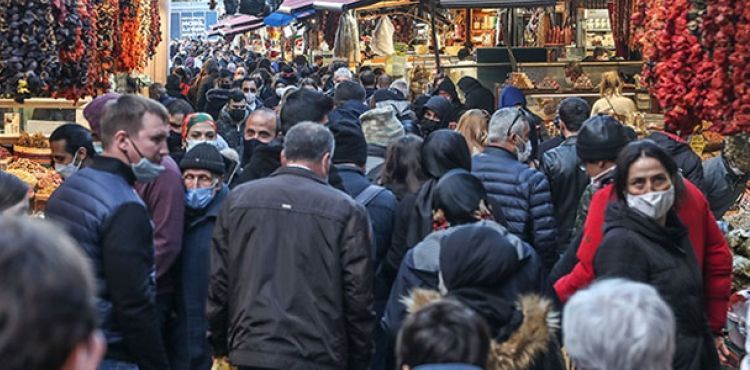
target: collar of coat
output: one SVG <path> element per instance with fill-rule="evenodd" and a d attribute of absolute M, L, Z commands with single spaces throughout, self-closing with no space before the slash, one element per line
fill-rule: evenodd
<path fill-rule="evenodd" d="M 282 167 L 275 171 L 271 176 L 272 177 L 283 175 L 293 175 L 308 178 L 322 184 L 329 184 L 323 179 L 309 169 L 299 166 L 285 166 L 287 167 Z"/>
<path fill-rule="evenodd" d="M 558 312 L 554 311 L 551 301 L 534 294 L 521 296 L 517 302 L 518 308 L 524 315 L 523 321 L 519 327 L 505 342 L 499 343 L 492 339 L 490 357 L 487 368 L 491 370 L 519 370 L 531 368 L 534 362 L 539 355 L 549 350 L 550 344 L 560 327 L 560 317 Z M 414 289 L 410 296 L 402 296 L 401 303 L 405 305 L 409 313 L 415 312 L 428 304 L 442 299 L 441 293 L 433 290 Z"/>

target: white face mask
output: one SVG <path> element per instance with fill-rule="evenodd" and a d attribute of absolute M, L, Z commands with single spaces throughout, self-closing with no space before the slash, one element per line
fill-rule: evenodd
<path fill-rule="evenodd" d="M 517 148 L 517 157 L 519 161 L 525 163 L 528 161 L 531 156 L 532 150 L 532 146 L 530 141 L 525 141 L 522 145 Z"/>
<path fill-rule="evenodd" d="M 626 195 L 627 203 L 630 208 L 636 210 L 650 218 L 655 219 L 659 219 L 665 216 L 674 204 L 674 186 L 664 191 L 652 192 L 640 195 Z"/>
<path fill-rule="evenodd" d="M 247 92 L 246 94 L 245 92 L 246 102 L 250 105 L 254 104 L 256 99 L 256 95 L 255 94 L 251 92 Z"/>
<path fill-rule="evenodd" d="M 195 140 L 187 139 L 186 142 L 187 143 L 186 152 L 191 150 L 194 147 L 200 144 L 205 143 L 210 144 L 218 148 L 218 141 L 216 140 L 209 141 L 207 140 Z"/>
<path fill-rule="evenodd" d="M 76 166 L 77 154 L 76 152 L 70 164 L 64 164 L 56 163 L 54 167 L 56 172 L 60 174 L 63 179 L 67 179 L 74 174 L 79 170 L 82 163 L 82 160 Z"/>

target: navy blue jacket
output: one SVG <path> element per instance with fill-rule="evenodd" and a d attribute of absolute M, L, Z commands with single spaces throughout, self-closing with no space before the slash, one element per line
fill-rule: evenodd
<path fill-rule="evenodd" d="M 178 338 L 174 359 L 173 368 L 191 370 L 205 370 L 211 368 L 211 355 L 207 338 L 208 324 L 205 308 L 207 300 L 210 270 L 210 250 L 213 231 L 223 200 L 229 195 L 229 188 L 225 185 L 214 197 L 207 207 L 201 210 L 194 210 L 186 207 L 185 231 L 181 256 L 179 265 L 181 286 L 177 305 L 178 321 L 180 332 L 185 334 Z"/>
<path fill-rule="evenodd" d="M 510 231 L 532 245 L 544 262 L 545 267 L 550 270 L 559 257 L 557 251 L 558 233 L 550 191 L 550 186 L 544 174 L 518 161 L 516 155 L 504 149 L 496 147 L 488 147 L 484 152 L 474 157 L 472 161 L 472 173 L 482 181 L 492 202 L 493 206 L 501 207 Z"/>
<path fill-rule="evenodd" d="M 84 168 L 68 179 L 54 192 L 48 203 L 45 214 L 48 219 L 59 223 L 76 241 L 91 263 L 96 283 L 96 304 L 102 329 L 108 344 L 107 358 L 135 363 L 142 369 L 163 369 L 169 367 L 157 323 L 155 301 L 155 284 L 153 230 L 146 207 L 133 188 L 135 178 L 130 168 L 118 159 L 100 156 L 95 158 L 91 167 Z"/>
<path fill-rule="evenodd" d="M 358 127 L 360 127 L 360 121 L 359 117 L 364 113 L 368 111 L 369 107 L 358 101 L 354 100 L 348 100 L 328 114 L 329 124 L 339 124 L 343 123 L 348 124 L 354 124 Z"/>
<path fill-rule="evenodd" d="M 386 189 L 379 194 L 365 207 L 368 213 L 374 236 L 374 245 L 375 249 L 372 253 L 376 280 L 374 287 L 375 310 L 378 318 L 381 314 L 390 289 L 385 282 L 382 273 L 382 265 L 387 252 L 390 248 L 397 202 L 396 198 L 391 191 Z M 337 165 L 336 167 L 343 182 L 344 187 L 349 195 L 355 198 L 371 184 L 362 171 L 352 166 L 344 165 Z"/>

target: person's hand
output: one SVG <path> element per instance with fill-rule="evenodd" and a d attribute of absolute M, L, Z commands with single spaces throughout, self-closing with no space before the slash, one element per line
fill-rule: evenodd
<path fill-rule="evenodd" d="M 732 354 L 726 345 L 725 341 L 723 336 L 719 335 L 714 337 L 715 344 L 720 362 L 723 363 L 729 363 L 733 358 Z"/>

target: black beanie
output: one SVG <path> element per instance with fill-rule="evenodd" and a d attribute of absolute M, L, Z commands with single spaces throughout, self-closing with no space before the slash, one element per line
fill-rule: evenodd
<path fill-rule="evenodd" d="M 576 145 L 576 150 L 578 155 L 581 160 L 588 162 L 607 160 L 611 161 L 616 159 L 621 149 L 630 141 L 628 135 L 627 128 L 614 118 L 608 115 L 597 115 L 586 120 L 578 134 Z"/>
<path fill-rule="evenodd" d="M 210 144 L 202 143 L 197 145 L 188 151 L 180 162 L 180 167 L 182 170 L 193 169 L 200 169 L 207 170 L 218 175 L 224 175 L 225 171 L 225 166 L 223 157 L 217 148 Z"/>
<path fill-rule="evenodd" d="M 328 126 L 334 137 L 335 145 L 333 160 L 333 164 L 352 163 L 361 166 L 365 166 L 367 161 L 367 144 L 362 129 L 351 124 L 341 123 Z"/>
<path fill-rule="evenodd" d="M 388 89 L 382 89 L 376 90 L 373 94 L 373 99 L 376 103 L 384 101 L 404 101 L 405 99 L 402 93 L 395 89 L 390 88 Z"/>
<path fill-rule="evenodd" d="M 442 176 L 435 186 L 433 196 L 433 209 L 442 209 L 448 222 L 453 225 L 468 223 L 476 221 L 473 215 L 475 211 L 479 210 L 480 200 L 487 200 L 487 194 L 485 189 L 481 180 L 464 169 L 458 168 L 449 171 Z"/>

